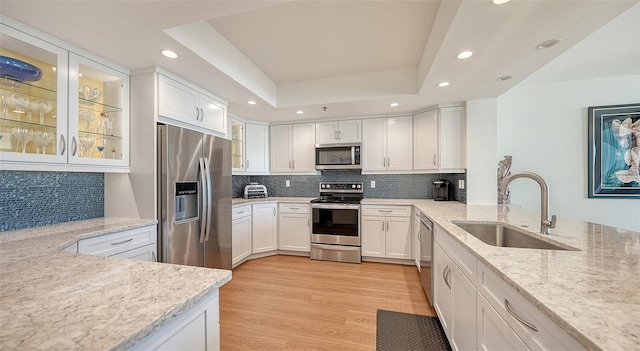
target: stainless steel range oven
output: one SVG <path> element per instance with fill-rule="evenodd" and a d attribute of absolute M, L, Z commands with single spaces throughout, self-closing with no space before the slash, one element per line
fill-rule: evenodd
<path fill-rule="evenodd" d="M 363 192 L 363 187 L 361 182 L 340 183 L 336 182 L 320 182 L 320 197 L 311 201 L 312 214 L 311 259 L 356 263 L 361 263 L 360 205 Z"/>

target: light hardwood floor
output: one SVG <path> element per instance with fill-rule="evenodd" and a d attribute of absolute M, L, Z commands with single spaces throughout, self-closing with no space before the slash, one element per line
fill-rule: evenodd
<path fill-rule="evenodd" d="M 416 267 L 399 265 L 364 262 L 360 264 L 352 264 L 311 260 L 307 257 L 278 255 L 249 261 L 234 269 L 232 280 L 220 289 L 220 314 L 221 350 L 375 350 L 376 310 L 382 309 L 435 316 L 435 311 L 430 307 L 424 294 Z"/>

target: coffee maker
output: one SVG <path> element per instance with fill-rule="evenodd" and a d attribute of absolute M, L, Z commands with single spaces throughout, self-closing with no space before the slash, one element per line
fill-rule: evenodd
<path fill-rule="evenodd" d="M 433 201 L 450 201 L 450 180 L 433 180 Z"/>

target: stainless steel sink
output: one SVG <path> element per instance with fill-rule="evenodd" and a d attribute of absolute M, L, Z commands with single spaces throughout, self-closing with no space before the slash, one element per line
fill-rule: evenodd
<path fill-rule="evenodd" d="M 559 245 L 546 240 L 540 237 L 536 237 L 537 234 L 532 233 L 499 223 L 465 222 L 467 221 L 453 221 L 452 223 L 474 236 L 485 243 L 493 246 L 500 247 L 525 248 L 553 250 L 576 250 L 576 249 Z"/>

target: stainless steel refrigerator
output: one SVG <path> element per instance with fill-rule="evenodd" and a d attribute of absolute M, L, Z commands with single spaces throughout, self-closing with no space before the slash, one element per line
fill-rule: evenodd
<path fill-rule="evenodd" d="M 169 263 L 215 268 L 230 269 L 232 265 L 231 250 L 231 144 L 229 140 L 178 127 L 166 125 L 157 125 L 158 157 L 158 245 L 159 261 Z"/>

